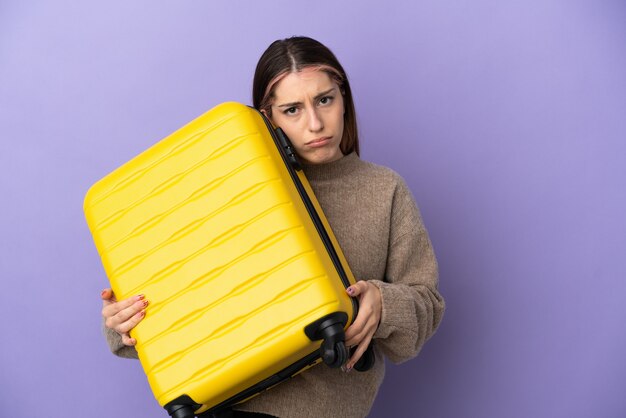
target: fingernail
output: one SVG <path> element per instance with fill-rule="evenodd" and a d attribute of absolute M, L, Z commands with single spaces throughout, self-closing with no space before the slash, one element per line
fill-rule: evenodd
<path fill-rule="evenodd" d="M 101 293 L 101 297 L 105 297 L 104 296 L 106 292 L 106 288 L 105 290 L 102 290 Z"/>
<path fill-rule="evenodd" d="M 138 301 L 144 299 L 145 295 L 141 294 L 138 295 L 134 298 Z"/>
<path fill-rule="evenodd" d="M 148 306 L 149 302 L 148 300 L 144 300 L 143 302 L 143 306 L 144 308 Z"/>
<path fill-rule="evenodd" d="M 347 292 L 350 296 L 351 295 L 354 293 L 354 289 L 352 287 L 348 287 L 350 288 L 347 288 Z"/>

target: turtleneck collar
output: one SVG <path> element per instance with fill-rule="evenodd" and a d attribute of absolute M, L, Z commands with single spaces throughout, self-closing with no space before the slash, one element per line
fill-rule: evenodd
<path fill-rule="evenodd" d="M 318 164 L 312 164 L 304 162 L 301 162 L 304 172 L 308 180 L 322 180 L 335 178 L 340 176 L 353 170 L 355 166 L 355 163 L 359 161 L 359 158 L 355 151 L 349 154 L 344 156 L 337 160 L 331 162 Z"/>

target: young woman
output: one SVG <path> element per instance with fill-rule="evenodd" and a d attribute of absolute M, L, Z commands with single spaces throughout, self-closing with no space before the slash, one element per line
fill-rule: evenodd
<path fill-rule="evenodd" d="M 253 104 L 288 135 L 301 161 L 306 175 L 358 282 L 346 290 L 349 295 L 358 299 L 360 308 L 356 319 L 346 332 L 346 345 L 356 349 L 341 371 L 320 364 L 234 408 L 233 416 L 320 417 L 365 417 L 370 410 L 384 375 L 384 356 L 397 363 L 405 361 L 417 355 L 425 341 L 434 333 L 442 318 L 445 304 L 437 289 L 438 277 L 437 264 L 430 241 L 411 193 L 402 178 L 392 170 L 363 161 L 358 156 L 359 149 L 355 111 L 349 82 L 344 70 L 331 51 L 319 42 L 307 37 L 294 37 L 273 42 L 259 60 L 254 77 Z M 115 355 L 137 358 L 129 332 L 143 318 L 148 302 L 139 296 L 117 302 L 109 288 L 102 292 L 106 339 Z M 365 373 L 351 370 L 373 339 L 376 359 L 374 367 Z"/>

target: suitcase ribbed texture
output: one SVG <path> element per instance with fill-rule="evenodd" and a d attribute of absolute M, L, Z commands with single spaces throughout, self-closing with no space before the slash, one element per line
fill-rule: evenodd
<path fill-rule="evenodd" d="M 352 319 L 353 307 L 325 246 L 322 242 L 263 119 L 254 109 L 228 102 L 213 109 L 127 163 L 94 185 L 85 199 L 85 214 L 113 290 L 119 300 L 143 293 L 150 302 L 146 316 L 132 332 L 140 359 L 156 398 L 162 406 L 184 394 L 208 406 L 216 405 L 317 350 L 320 343 L 311 342 L 303 332 L 305 326 L 332 312 L 343 311 Z M 297 176 L 305 182 L 303 174 Z"/>

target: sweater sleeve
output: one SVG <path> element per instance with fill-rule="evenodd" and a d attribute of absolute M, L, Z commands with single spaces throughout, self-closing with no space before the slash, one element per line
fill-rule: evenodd
<path fill-rule="evenodd" d="M 112 353 L 120 357 L 134 359 L 138 359 L 138 355 L 136 349 L 132 346 L 127 346 L 123 344 L 121 336 L 113 330 L 108 328 L 104 325 L 104 319 L 103 317 L 102 327 L 105 338 L 108 345 Z"/>
<path fill-rule="evenodd" d="M 382 314 L 380 323 L 374 337 L 386 356 L 394 363 L 401 363 L 416 356 L 425 342 L 432 336 L 440 323 L 445 309 L 444 301 L 438 290 L 438 266 L 428 234 L 422 222 L 421 216 L 409 189 L 400 177 L 395 193 L 390 222 L 390 244 L 388 254 L 385 281 L 371 280 L 380 290 L 382 298 Z"/>

